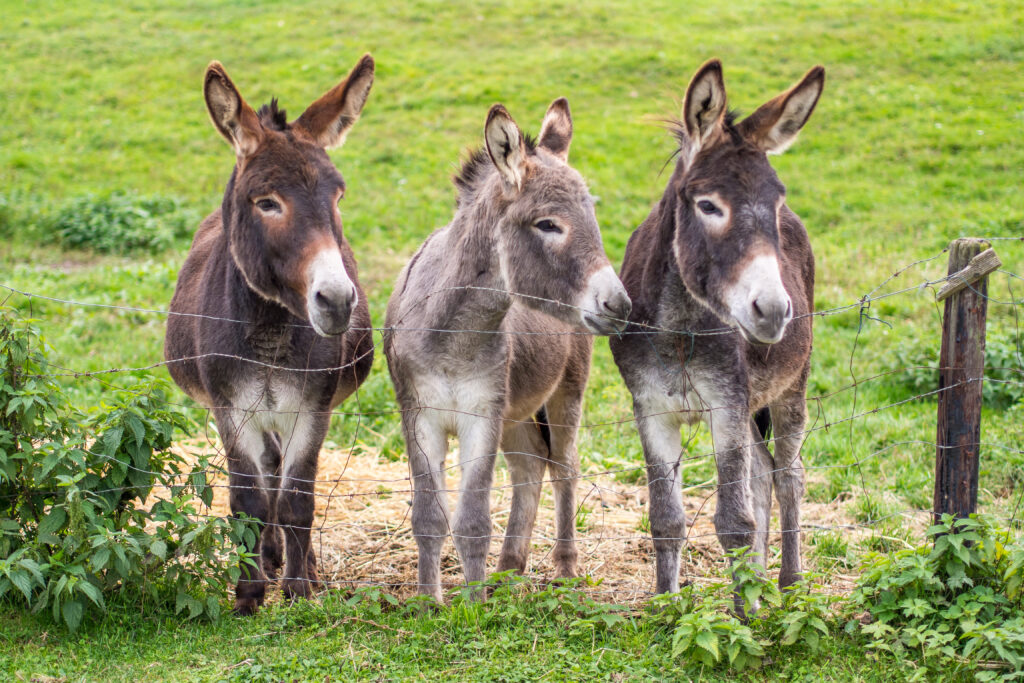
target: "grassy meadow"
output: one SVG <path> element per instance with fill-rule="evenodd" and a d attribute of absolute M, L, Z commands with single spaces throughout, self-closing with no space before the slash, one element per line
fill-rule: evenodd
<path fill-rule="evenodd" d="M 466 150 L 480 144 L 487 107 L 502 101 L 523 129 L 534 134 L 551 99 L 568 96 L 576 128 L 569 159 L 591 184 L 608 256 L 619 265 L 628 237 L 664 191 L 673 143 L 660 121 L 677 115 L 690 76 L 708 57 L 722 58 L 731 106 L 747 114 L 820 63 L 826 67 L 826 90 L 798 142 L 772 161 L 810 235 L 817 261 L 816 318 L 809 433 L 804 449 L 809 501 L 833 505 L 843 522 L 866 524 L 874 533 L 856 542 L 830 528 L 807 532 L 808 562 L 818 571 L 849 571 L 868 550 L 889 550 L 920 539 L 931 502 L 935 431 L 935 399 L 907 400 L 935 387 L 932 372 L 915 366 L 937 365 L 942 310 L 925 284 L 946 274 L 945 245 L 959 236 L 1024 237 L 1024 103 L 1024 6 L 1012 0 L 985 3 L 836 0 L 690 4 L 552 0 L 537 7 L 511 2 L 304 3 L 287 9 L 258 2 L 49 2 L 38 6 L 0 0 L 0 286 L 0 300 L 39 320 L 54 363 L 70 372 L 123 371 L 64 380 L 80 404 L 99 407 L 108 388 L 168 373 L 160 366 L 166 309 L 195 224 L 219 204 L 234 155 L 209 123 L 200 79 L 209 60 L 221 61 L 250 105 L 277 98 L 292 118 L 345 75 L 364 51 L 377 58 L 376 82 L 360 121 L 332 157 L 348 182 L 342 217 L 378 327 L 397 272 L 427 235 L 452 217 L 455 193 L 450 178 Z M 183 627 L 179 620 L 127 610 L 71 636 L 44 620 L 0 609 L 0 673 L 25 680 L 133 679 L 320 680 L 338 677 L 448 677 L 510 680 L 729 676 L 676 660 L 657 649 L 658 629 L 643 625 L 600 637 L 563 630 L 564 622 L 503 614 L 500 625 L 485 606 L 467 606 L 425 617 L 342 609 L 336 595 L 316 605 L 271 608 L 252 620 Z M 993 241 L 1005 265 L 989 281 L 990 376 L 1010 381 L 989 385 L 982 432 L 981 508 L 997 516 L 1014 517 L 1024 488 L 1024 410 L 1018 325 L 1024 273 L 1024 241 Z M 617 471 L 616 480 L 643 483 L 642 457 L 626 392 L 604 339 L 598 339 L 580 438 L 583 472 Z M 382 352 L 372 376 L 343 410 L 361 414 L 335 417 L 327 445 L 403 457 L 397 414 Z M 912 678 L 915 661 L 865 653 L 839 637 L 806 659 L 778 660 L 750 676 L 871 680 Z M 142 198 L 159 199 L 151 227 L 165 236 L 151 248 L 111 254 L 89 212 Z M 699 492 L 713 488 L 713 461 L 702 457 L 686 468 L 686 484 Z M 708 431 L 684 434 L 690 455 L 712 452 Z M 171 395 L 200 422 L 206 418 L 178 391 Z M 71 305 L 48 298 L 118 307 Z"/>

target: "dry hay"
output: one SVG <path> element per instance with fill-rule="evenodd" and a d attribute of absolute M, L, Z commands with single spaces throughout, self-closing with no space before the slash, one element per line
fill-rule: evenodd
<path fill-rule="evenodd" d="M 316 488 L 317 500 L 312 539 L 321 579 L 327 587 L 349 590 L 366 585 L 379 585 L 400 598 L 415 594 L 417 552 L 411 528 L 411 490 L 407 462 L 387 460 L 361 445 L 351 451 L 325 448 L 321 452 Z M 649 598 L 655 582 L 654 550 L 646 524 L 647 485 L 617 482 L 610 474 L 585 472 L 578 488 L 578 516 L 579 570 L 596 584 L 585 589 L 596 598 L 629 604 Z M 716 498 L 710 490 L 691 490 L 683 499 L 690 525 L 681 568 L 681 582 L 719 582 L 725 562 L 712 523 Z M 878 530 L 858 526 L 847 512 L 848 504 L 839 500 L 824 504 L 805 501 L 802 510 L 804 563 L 810 568 L 825 571 L 826 591 L 837 593 L 849 592 L 856 577 L 835 563 L 818 567 L 807 545 L 814 529 L 829 529 L 841 534 L 852 546 Z M 532 543 L 528 575 L 541 584 L 554 576 L 550 555 L 555 535 L 551 485 L 545 485 Z M 499 465 L 495 473 L 492 509 L 494 532 L 488 567 L 495 568 L 513 492 L 506 467 Z M 446 590 L 463 584 L 463 579 L 453 544 L 448 542 L 442 555 L 442 581 Z M 208 514 L 230 515 L 226 476 L 213 477 L 214 499 Z M 222 452 L 219 445 L 203 439 L 179 443 L 175 449 L 193 459 L 198 453 Z M 449 454 L 449 491 L 458 489 L 457 455 Z M 903 520 L 903 526 L 923 527 L 924 521 Z M 776 553 L 780 541 L 776 533 L 770 541 Z M 454 508 L 456 494 L 452 491 L 449 504 Z M 779 528 L 776 515 L 771 528 Z M 280 592 L 269 591 L 268 598 Z"/>

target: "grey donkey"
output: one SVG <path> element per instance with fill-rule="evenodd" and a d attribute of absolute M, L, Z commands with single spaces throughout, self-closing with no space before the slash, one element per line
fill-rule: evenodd
<path fill-rule="evenodd" d="M 779 582 L 784 588 L 797 580 L 800 573 L 800 508 L 804 477 L 800 453 L 806 418 L 805 395 L 811 356 L 814 260 L 807 233 L 799 218 L 787 207 L 785 190 L 765 155 L 786 149 L 813 112 L 824 85 L 824 69 L 815 66 L 794 86 L 738 123 L 727 110 L 721 63 L 712 59 L 697 72 L 689 86 L 677 132 L 679 158 L 661 200 L 630 239 L 620 274 L 634 304 L 627 333 L 610 341 L 614 357 L 634 399 L 634 411 L 648 470 L 651 528 L 655 543 L 657 592 L 678 591 L 680 551 L 687 529 L 680 488 L 680 426 L 702 419 L 709 425 L 715 446 L 718 483 L 715 529 L 724 550 L 750 546 L 763 564 L 767 551 L 773 482 L 779 500 L 782 531 L 782 564 Z M 774 454 L 766 448 L 766 432 L 775 427 Z"/>
<path fill-rule="evenodd" d="M 500 443 L 514 487 L 511 512 L 497 570 L 525 571 L 545 468 L 549 469 L 555 497 L 557 538 L 552 556 L 558 578 L 576 575 L 575 499 L 579 465 L 575 445 L 585 384 L 588 378 L 594 334 L 609 334 L 623 328 L 631 303 L 604 252 L 592 198 L 582 177 L 566 163 L 573 126 L 566 99 L 555 100 L 545 115 L 538 143 L 526 138 L 503 106 L 492 106 L 485 123 L 485 147 L 471 156 L 454 179 L 459 194 L 453 222 L 431 234 L 401 273 L 388 306 L 384 349 L 402 413 L 402 426 L 414 483 L 412 526 L 419 550 L 418 590 L 441 601 L 440 557 L 445 538 L 452 535 L 467 582 L 483 581 L 492 530 L 490 498 L 496 456 Z M 458 436 L 462 476 L 455 516 L 448 514 L 445 460 L 449 436 Z"/>

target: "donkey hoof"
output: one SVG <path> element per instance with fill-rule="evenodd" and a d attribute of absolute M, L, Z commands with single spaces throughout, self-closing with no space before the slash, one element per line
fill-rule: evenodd
<path fill-rule="evenodd" d="M 565 565 L 560 567 L 556 567 L 553 583 L 566 583 L 580 576 L 575 564 L 570 565 Z"/>
<path fill-rule="evenodd" d="M 264 554 L 261 558 L 261 567 L 267 579 L 270 580 L 277 578 L 279 572 L 282 567 L 282 563 L 280 558 L 269 557 Z"/>
<path fill-rule="evenodd" d="M 780 571 L 778 582 L 779 588 L 784 590 L 790 588 L 797 583 L 803 578 L 801 572 L 795 572 L 784 569 Z"/>
<path fill-rule="evenodd" d="M 308 583 L 312 592 L 314 592 L 323 589 L 324 584 L 320 577 L 318 572 L 315 567 L 309 569 Z"/>
<path fill-rule="evenodd" d="M 233 613 L 242 617 L 247 617 L 256 614 L 259 608 L 260 602 L 254 598 L 236 598 L 233 609 Z"/>
<path fill-rule="evenodd" d="M 293 601 L 301 599 L 309 599 L 313 593 L 313 588 L 311 582 L 305 579 L 288 579 L 282 582 L 282 591 L 286 599 Z"/>
<path fill-rule="evenodd" d="M 742 596 L 736 595 L 734 598 L 734 606 L 733 611 L 740 622 L 744 624 L 748 624 L 751 617 L 756 614 L 760 606 L 760 601 L 756 600 L 747 608 L 746 601 Z"/>

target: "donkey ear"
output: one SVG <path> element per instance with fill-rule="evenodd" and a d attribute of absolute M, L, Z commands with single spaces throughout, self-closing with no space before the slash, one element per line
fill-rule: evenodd
<path fill-rule="evenodd" d="M 526 168 L 527 153 L 523 136 L 519 128 L 502 104 L 494 104 L 488 114 L 485 126 L 485 142 L 487 150 L 499 173 L 507 185 L 521 190 Z"/>
<path fill-rule="evenodd" d="M 696 72 L 687 89 L 682 114 L 687 134 L 692 142 L 699 146 L 722 123 L 726 109 L 726 97 L 721 62 L 716 58 L 707 62 Z"/>
<path fill-rule="evenodd" d="M 370 54 L 365 54 L 356 65 L 346 79 L 341 82 L 308 107 L 304 113 L 295 121 L 294 126 L 305 130 L 319 146 L 326 148 L 334 148 L 342 145 L 348 132 L 358 119 L 368 97 L 374 79 L 375 63 Z"/>
<path fill-rule="evenodd" d="M 543 121 L 539 138 L 539 145 L 565 161 L 568 159 L 568 154 L 573 132 L 572 120 L 568 102 L 566 98 L 562 97 L 557 99 L 550 105 Z"/>
<path fill-rule="evenodd" d="M 255 112 L 244 100 L 220 63 L 214 60 L 207 68 L 204 79 L 204 96 L 208 111 L 213 123 L 220 133 L 231 143 L 240 158 L 253 153 L 263 138 L 263 129 Z"/>
<path fill-rule="evenodd" d="M 739 124 L 738 128 L 741 134 L 759 148 L 767 153 L 781 153 L 794 142 L 800 130 L 810 117 L 823 90 L 825 78 L 824 68 L 819 65 L 808 71 L 800 82 L 782 94 L 763 105 Z"/>

